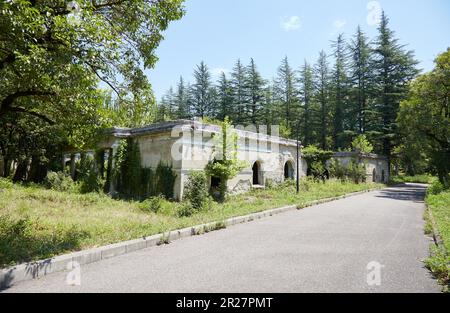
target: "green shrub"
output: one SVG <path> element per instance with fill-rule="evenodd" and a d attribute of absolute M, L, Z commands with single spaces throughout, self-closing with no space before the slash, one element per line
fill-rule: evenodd
<path fill-rule="evenodd" d="M 353 140 L 351 144 L 353 149 L 356 151 L 358 151 L 364 153 L 371 153 L 373 150 L 373 146 L 369 141 L 366 136 L 367 135 L 359 135 Z"/>
<path fill-rule="evenodd" d="M 178 209 L 177 214 L 180 217 L 188 217 L 197 212 L 197 210 L 193 208 L 192 204 L 189 202 L 183 202 Z"/>
<path fill-rule="evenodd" d="M 173 195 L 175 181 L 177 176 L 174 172 L 171 165 L 168 165 L 160 161 L 155 171 L 156 181 L 155 191 L 157 195 L 164 195 L 168 199 L 173 199 L 174 193 Z"/>
<path fill-rule="evenodd" d="M 6 178 L 1 178 L 0 176 L 0 189 L 9 189 L 14 187 L 12 186 L 14 186 L 12 181 Z"/>
<path fill-rule="evenodd" d="M 28 218 L 14 220 L 6 216 L 0 216 L 0 267 L 11 265 L 17 262 L 27 262 L 32 260 L 46 258 L 57 253 L 77 249 L 79 246 L 80 240 L 87 237 L 87 233 L 79 231 L 75 228 L 65 229 L 58 227 L 50 228 Z"/>
<path fill-rule="evenodd" d="M 319 161 L 312 161 L 310 165 L 310 173 L 314 178 L 321 179 L 325 179 L 326 177 L 326 168 L 323 162 Z"/>
<path fill-rule="evenodd" d="M 312 175 L 316 178 L 324 179 L 326 176 L 326 164 L 328 160 L 332 157 L 333 153 L 332 151 L 323 150 L 313 145 L 310 145 L 302 149 L 302 155 L 307 163 L 308 169 L 308 176 Z"/>
<path fill-rule="evenodd" d="M 390 183 L 392 184 L 407 183 L 416 183 L 431 184 L 437 180 L 437 178 L 429 174 L 419 174 L 421 175 L 409 176 L 401 175 L 391 176 L 390 179 Z"/>
<path fill-rule="evenodd" d="M 148 199 L 140 203 L 139 206 L 143 211 L 157 213 L 162 209 L 165 198 L 161 195 L 157 196 L 155 196 Z"/>
<path fill-rule="evenodd" d="M 274 181 L 273 179 L 266 178 L 265 183 L 265 188 L 268 189 L 272 189 L 276 187 L 277 185 Z"/>
<path fill-rule="evenodd" d="M 430 247 L 430 257 L 425 260 L 426 267 L 444 284 L 448 284 L 450 281 L 450 272 L 449 257 L 444 247 L 442 246 L 437 246 L 433 244 Z"/>
<path fill-rule="evenodd" d="M 332 158 L 329 163 L 328 166 L 330 177 L 336 178 L 342 180 L 346 180 L 348 175 L 346 167 L 342 165 L 340 161 L 334 158 Z"/>
<path fill-rule="evenodd" d="M 141 199 L 146 199 L 152 196 L 156 196 L 155 186 L 155 182 L 156 178 L 155 173 L 151 168 L 142 168 L 141 171 L 141 177 L 140 192 L 139 192 Z"/>
<path fill-rule="evenodd" d="M 207 202 L 209 197 L 207 185 L 207 179 L 206 175 L 204 171 L 191 171 L 189 174 L 188 179 L 184 188 L 184 197 L 191 205 L 193 210 L 198 211 L 206 207 Z"/>
<path fill-rule="evenodd" d="M 276 188 L 281 189 L 292 187 L 295 187 L 296 185 L 296 181 L 293 179 L 285 179 L 284 181 L 276 186 Z"/>
<path fill-rule="evenodd" d="M 439 194 L 445 190 L 445 189 L 444 185 L 440 182 L 438 181 L 436 181 L 432 183 L 427 190 L 427 194 L 430 195 L 435 195 Z"/>
<path fill-rule="evenodd" d="M 312 177 L 305 177 L 300 180 L 300 189 L 303 191 L 308 191 L 313 188 L 314 188 L 314 184 L 316 183 Z"/>
<path fill-rule="evenodd" d="M 103 191 L 105 180 L 101 178 L 98 172 L 97 165 L 96 161 L 90 156 L 85 156 L 80 163 L 79 173 L 78 176 L 78 180 L 80 183 L 80 192 L 82 193 L 99 192 Z"/>
<path fill-rule="evenodd" d="M 349 179 L 358 184 L 359 183 L 365 182 L 366 178 L 366 169 L 364 164 L 359 164 L 357 161 L 353 160 L 348 164 L 347 169 L 347 174 Z"/>
<path fill-rule="evenodd" d="M 70 175 L 64 172 L 50 172 L 52 171 L 48 172 L 46 178 L 44 179 L 44 183 L 47 188 L 58 191 L 73 191 L 75 188 L 75 184 Z"/>

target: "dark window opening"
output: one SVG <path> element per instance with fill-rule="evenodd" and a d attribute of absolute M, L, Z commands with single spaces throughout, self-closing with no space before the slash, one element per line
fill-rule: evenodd
<path fill-rule="evenodd" d="M 292 164 L 290 161 L 288 161 L 285 163 L 284 170 L 284 178 L 287 179 L 293 179 L 294 177 L 294 172 Z"/>
<path fill-rule="evenodd" d="M 252 169 L 253 173 L 253 185 L 259 185 L 260 183 L 259 178 L 259 174 L 260 170 L 258 162 L 255 162 L 253 165 Z"/>
<path fill-rule="evenodd" d="M 215 176 L 212 176 L 211 179 L 211 188 L 214 189 L 218 188 L 220 184 L 220 178 Z"/>

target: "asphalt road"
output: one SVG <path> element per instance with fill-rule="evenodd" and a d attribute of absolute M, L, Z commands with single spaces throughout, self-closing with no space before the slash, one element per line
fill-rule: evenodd
<path fill-rule="evenodd" d="M 71 286 L 66 283 L 67 272 L 53 274 L 37 280 L 23 282 L 11 287 L 3 292 L 439 292 L 440 288 L 421 261 L 427 256 L 430 239 L 423 234 L 424 185 L 411 184 L 402 187 L 388 188 L 270 217 L 199 236 L 190 237 L 175 241 L 167 245 L 151 248 L 82 266 L 79 286 Z M 370 262 L 376 267 L 366 268 Z"/>

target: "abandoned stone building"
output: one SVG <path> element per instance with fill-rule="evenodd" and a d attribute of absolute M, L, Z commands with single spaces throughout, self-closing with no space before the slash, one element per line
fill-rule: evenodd
<path fill-rule="evenodd" d="M 347 152 L 337 152 L 333 154 L 333 158 L 338 160 L 342 165 L 347 166 L 352 160 L 356 160 L 360 164 L 364 164 L 366 171 L 366 182 L 375 182 L 386 183 L 389 181 L 389 177 L 388 162 L 386 157 L 380 155 L 369 153 Z"/>
<path fill-rule="evenodd" d="M 204 170 L 207 163 L 216 156 L 211 138 L 222 130 L 219 126 L 188 120 L 178 120 L 161 123 L 139 128 L 113 128 L 107 134 L 104 141 L 100 143 L 100 148 L 107 150 L 110 155 L 114 153 L 121 139 L 131 137 L 137 141 L 141 155 L 141 166 L 155 169 L 160 161 L 171 165 L 176 177 L 174 188 L 174 198 L 182 199 L 184 185 L 191 170 Z M 299 162 L 299 170 L 300 176 L 306 176 L 306 163 L 296 156 L 296 141 L 269 135 L 259 134 L 254 132 L 235 129 L 238 135 L 238 148 L 237 155 L 240 160 L 245 160 L 248 166 L 235 177 L 228 182 L 228 188 L 230 193 L 238 193 L 247 191 L 253 187 L 262 187 L 270 180 L 276 183 L 288 178 L 295 179 L 297 162 Z M 213 185 L 219 183 L 213 179 L 209 183 Z"/>
<path fill-rule="evenodd" d="M 183 190 L 190 171 L 195 170 L 204 170 L 208 162 L 216 157 L 212 136 L 220 133 L 221 129 L 219 126 L 188 120 L 177 120 L 160 123 L 138 128 L 123 128 L 115 127 L 107 131 L 105 138 L 100 144 L 98 148 L 103 149 L 108 157 L 114 154 L 119 145 L 120 140 L 127 138 L 133 138 L 139 146 L 142 167 L 155 169 L 160 162 L 171 165 L 173 171 L 176 175 L 173 193 L 175 199 L 181 200 L 183 196 Z M 307 163 L 301 156 L 301 149 L 297 159 L 297 141 L 250 131 L 236 129 L 238 137 L 238 147 L 237 155 L 240 160 L 246 161 L 247 167 L 236 176 L 228 182 L 228 191 L 233 194 L 244 192 L 254 188 L 261 188 L 269 182 L 279 183 L 287 179 L 296 179 L 296 169 L 298 161 L 300 178 L 307 175 Z M 387 158 L 373 154 L 359 154 L 355 152 L 340 152 L 333 155 L 345 166 L 351 159 L 355 157 L 366 165 L 367 175 L 367 180 L 377 182 L 387 182 Z M 219 182 L 213 178 L 210 178 L 210 185 L 214 187 Z M 74 163 L 73 153 L 72 158 L 67 154 L 65 161 Z M 115 185 L 111 184 L 110 191 L 114 189 Z M 111 163 L 113 158 L 109 158 Z"/>

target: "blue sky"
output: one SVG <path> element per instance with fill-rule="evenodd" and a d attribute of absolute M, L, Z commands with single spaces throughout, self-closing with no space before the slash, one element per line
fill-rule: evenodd
<path fill-rule="evenodd" d="M 318 0 L 312 1 L 294 0 L 185 0 L 186 15 L 180 20 L 170 24 L 157 51 L 159 60 L 154 69 L 146 71 L 158 100 L 171 85 L 175 86 L 181 74 L 187 80 L 192 81 L 192 74 L 194 66 L 204 60 L 214 75 L 231 70 L 235 62 L 239 57 L 246 65 L 252 56 L 265 79 L 272 79 L 282 58 L 287 55 L 292 66 L 298 69 L 305 59 L 309 62 L 315 62 L 321 49 L 330 52 L 330 43 L 341 32 L 349 39 L 359 24 L 370 38 L 374 38 L 377 33 L 376 25 L 379 9 L 382 8 L 390 18 L 390 24 L 401 44 L 408 44 L 408 48 L 414 50 L 422 69 L 431 70 L 435 56 L 450 46 L 450 0 L 387 0 L 381 1 L 359 0 Z"/>

